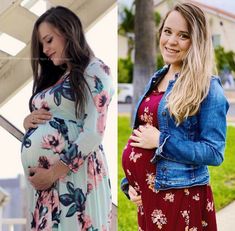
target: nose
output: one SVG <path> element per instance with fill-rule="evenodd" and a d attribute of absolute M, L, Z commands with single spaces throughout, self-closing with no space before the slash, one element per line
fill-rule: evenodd
<path fill-rule="evenodd" d="M 49 46 L 45 45 L 43 45 L 43 53 L 48 56 L 49 54 L 49 50 L 50 50 Z"/>
<path fill-rule="evenodd" d="M 178 43 L 178 40 L 176 35 L 171 35 L 168 40 L 168 43 L 175 45 Z"/>

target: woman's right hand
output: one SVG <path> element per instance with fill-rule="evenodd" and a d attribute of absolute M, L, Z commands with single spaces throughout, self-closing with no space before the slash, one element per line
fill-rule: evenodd
<path fill-rule="evenodd" d="M 52 115 L 50 112 L 44 109 L 40 109 L 38 110 L 34 110 L 32 113 L 25 117 L 24 122 L 23 120 L 23 125 L 26 131 L 27 130 L 31 128 L 37 128 L 38 126 L 38 124 L 42 124 L 46 122 L 46 121 L 51 119 Z"/>
<path fill-rule="evenodd" d="M 137 192 L 130 184 L 129 187 L 128 193 L 130 197 L 130 200 L 138 206 L 141 206 L 142 204 L 142 200 L 140 194 L 139 196 Z"/>

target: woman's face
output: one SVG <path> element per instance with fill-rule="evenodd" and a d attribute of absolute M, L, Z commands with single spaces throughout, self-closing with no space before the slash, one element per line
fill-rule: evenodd
<path fill-rule="evenodd" d="M 43 52 L 54 64 L 56 66 L 66 63 L 67 63 L 64 53 L 65 45 L 65 39 L 59 31 L 53 26 L 51 24 L 46 22 L 42 22 L 39 26 L 38 30 L 39 34 L 39 39 L 41 43 L 43 48 Z"/>
<path fill-rule="evenodd" d="M 171 64 L 171 68 L 178 70 L 180 69 L 182 65 L 182 61 L 186 55 L 187 52 L 191 44 L 191 40 L 189 35 L 188 26 L 186 21 L 182 15 L 177 11 L 172 11 L 168 16 L 164 24 L 162 32 L 160 38 L 160 50 L 164 60 L 166 64 Z"/>

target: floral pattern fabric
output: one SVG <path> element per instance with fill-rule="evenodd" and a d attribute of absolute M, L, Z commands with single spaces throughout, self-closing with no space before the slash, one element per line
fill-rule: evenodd
<path fill-rule="evenodd" d="M 126 177 L 130 185 L 141 195 L 143 205 L 138 207 L 138 219 L 139 231 L 153 231 L 157 230 L 166 231 L 217 231 L 215 213 L 213 201 L 212 192 L 209 185 L 205 185 L 182 189 L 174 189 L 157 191 L 154 186 L 156 171 L 156 165 L 150 162 L 154 154 L 154 150 L 144 149 L 130 146 L 131 139 L 128 142 L 123 152 L 122 162 Z M 163 95 L 163 92 L 154 91 L 144 98 L 138 109 L 138 121 L 139 125 L 144 125 L 147 123 L 156 126 L 158 125 L 157 114 L 158 105 Z"/>
<path fill-rule="evenodd" d="M 85 113 L 81 118 L 77 119 L 75 113 L 74 95 L 70 87 L 70 81 L 69 74 L 65 74 L 57 83 L 34 96 L 32 103 L 32 107 L 34 110 L 42 108 L 49 110 L 52 114 L 52 119 L 34 129 L 29 129 L 25 135 L 22 144 L 22 152 L 21 157 L 26 177 L 29 175 L 28 167 L 38 166 L 47 169 L 58 161 L 61 161 L 70 168 L 69 174 L 63 176 L 48 189 L 43 191 L 36 191 L 28 182 L 29 200 L 30 226 L 32 231 L 63 231 L 67 230 L 76 231 L 106 231 L 110 230 L 111 212 L 111 197 L 110 182 L 106 160 L 102 144 L 102 140 L 105 128 L 108 107 L 113 93 L 112 82 L 109 69 L 103 62 L 95 58 L 93 58 L 84 72 L 84 76 L 89 86 L 91 93 L 88 94 L 88 101 L 85 108 Z"/>

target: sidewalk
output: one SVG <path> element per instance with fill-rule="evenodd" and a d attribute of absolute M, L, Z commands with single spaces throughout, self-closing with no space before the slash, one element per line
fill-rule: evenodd
<path fill-rule="evenodd" d="M 218 231 L 231 231 L 235 230 L 235 201 L 233 202 L 218 212 L 217 213 L 216 215 L 217 219 L 217 223 Z"/>

